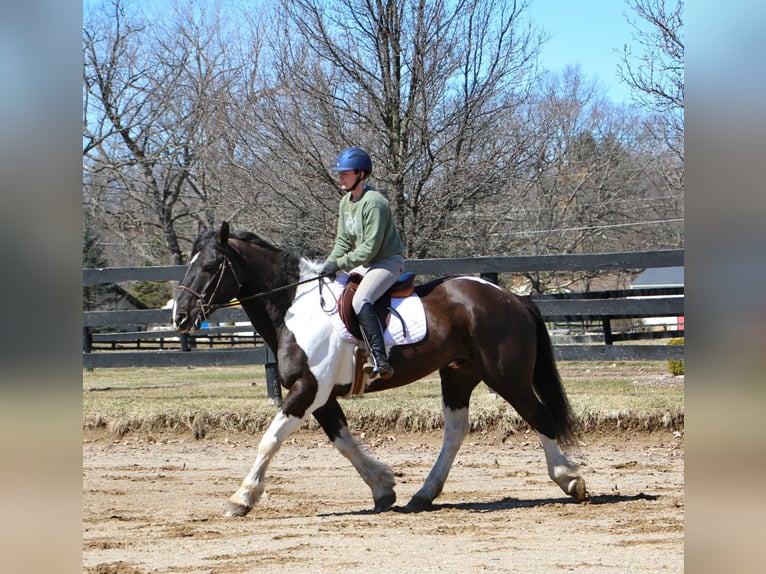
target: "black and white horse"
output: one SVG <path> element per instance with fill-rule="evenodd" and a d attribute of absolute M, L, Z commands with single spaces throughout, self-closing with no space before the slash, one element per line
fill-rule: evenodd
<path fill-rule="evenodd" d="M 195 242 L 190 263 L 174 302 L 173 319 L 178 332 L 192 332 L 215 310 L 237 298 L 256 329 L 276 355 L 280 382 L 288 391 L 280 409 L 263 436 L 252 469 L 229 500 L 226 515 L 245 516 L 264 493 L 267 467 L 285 440 L 308 416 L 313 415 L 339 452 L 351 462 L 371 490 L 376 512 L 390 509 L 396 500 L 393 470 L 366 452 L 351 434 L 338 398 L 348 394 L 352 384 L 355 345 L 339 335 L 321 302 L 329 293 L 320 287 L 319 264 L 272 245 L 250 232 L 231 233 L 225 221 L 219 230 L 202 232 Z M 440 374 L 444 422 L 443 444 L 434 465 L 424 483 L 404 508 L 411 511 L 428 510 L 441 492 L 456 455 L 469 429 L 469 399 L 474 388 L 482 381 L 506 401 L 536 430 L 544 449 L 549 477 L 578 502 L 587 498 L 585 483 L 577 468 L 561 450 L 574 442 L 574 418 L 555 365 L 551 343 L 541 315 L 534 303 L 490 283 L 469 276 L 437 280 L 415 288 L 425 311 L 427 334 L 419 342 L 391 347 L 390 358 L 396 374 L 390 379 L 372 379 L 364 392 L 380 391 L 412 383 L 437 370 Z"/>

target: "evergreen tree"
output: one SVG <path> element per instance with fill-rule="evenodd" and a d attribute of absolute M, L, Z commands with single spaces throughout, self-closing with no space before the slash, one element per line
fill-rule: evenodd
<path fill-rule="evenodd" d="M 99 237 L 93 227 L 91 218 L 87 212 L 84 215 L 83 240 L 83 268 L 102 268 L 108 266 Z M 114 292 L 114 284 L 105 284 L 99 285 L 83 286 L 83 310 L 92 310 L 98 305 L 99 301 L 106 299 L 109 294 Z"/>

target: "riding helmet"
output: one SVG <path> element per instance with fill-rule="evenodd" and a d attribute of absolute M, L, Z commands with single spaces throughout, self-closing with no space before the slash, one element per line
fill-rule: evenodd
<path fill-rule="evenodd" d="M 372 173 L 372 161 L 368 153 L 363 149 L 356 147 L 352 147 L 342 150 L 337 157 L 335 166 L 329 169 L 336 172 L 355 170 L 364 170 L 368 175 Z"/>

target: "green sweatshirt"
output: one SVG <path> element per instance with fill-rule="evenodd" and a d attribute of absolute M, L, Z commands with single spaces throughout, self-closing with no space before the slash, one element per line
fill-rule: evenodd
<path fill-rule="evenodd" d="M 391 256 L 404 254 L 404 249 L 395 226 L 389 204 L 385 197 L 372 187 L 367 186 L 361 198 L 356 202 L 351 202 L 351 192 L 344 195 L 339 204 L 339 215 L 335 245 L 327 261 L 335 261 L 342 270 L 349 270 L 360 265 L 368 266 L 381 259 Z"/>

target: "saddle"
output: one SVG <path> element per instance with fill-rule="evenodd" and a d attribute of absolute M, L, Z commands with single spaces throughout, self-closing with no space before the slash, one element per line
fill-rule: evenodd
<path fill-rule="evenodd" d="M 414 294 L 414 286 L 415 272 L 405 272 L 400 277 L 374 304 L 373 306 L 382 326 L 387 326 L 392 312 L 391 298 L 404 298 Z M 347 330 L 355 337 L 361 340 L 362 336 L 357 317 L 352 306 L 352 299 L 358 288 L 363 276 L 357 273 L 350 273 L 345 287 L 338 299 L 338 313 Z"/>

